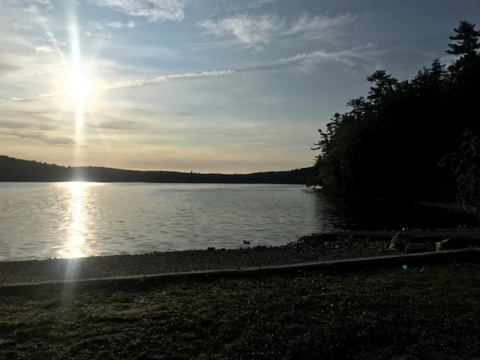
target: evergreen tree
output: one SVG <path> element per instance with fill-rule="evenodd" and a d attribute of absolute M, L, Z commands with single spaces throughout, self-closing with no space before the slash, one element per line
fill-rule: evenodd
<path fill-rule="evenodd" d="M 480 31 L 475 31 L 475 24 L 465 21 L 461 21 L 459 27 L 454 30 L 456 34 L 455 36 L 451 36 L 450 40 L 456 41 L 447 45 L 452 49 L 445 51 L 449 54 L 456 55 L 467 55 L 476 54 L 478 49 L 480 48 L 480 44 L 478 43 L 478 39 L 480 36 Z"/>
<path fill-rule="evenodd" d="M 309 186 L 317 184 L 349 194 L 401 200 L 418 200 L 451 201 L 456 199 L 459 204 L 480 206 L 480 170 L 480 123 L 477 118 L 480 113 L 480 57 L 478 53 L 480 32 L 475 30 L 475 25 L 463 20 L 451 38 L 449 54 L 460 56 L 448 69 L 436 58 L 429 68 L 424 67 L 412 81 L 399 81 L 381 69 L 367 78 L 371 85 L 368 95 L 351 100 L 347 103 L 353 110 L 343 114 L 336 114 L 324 131 L 320 130 L 320 139 L 313 150 L 320 150 L 315 166 L 318 174 L 310 179 Z"/>

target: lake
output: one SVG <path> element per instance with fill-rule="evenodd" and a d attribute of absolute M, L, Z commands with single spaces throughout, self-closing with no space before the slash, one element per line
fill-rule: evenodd
<path fill-rule="evenodd" d="M 299 236 L 317 232 L 351 229 L 380 230 L 397 230 L 403 227 L 418 228 L 457 226 L 466 220 L 432 210 L 360 203 L 352 204 L 339 197 L 327 197 L 296 185 L 161 184 L 119 183 L 113 184 L 91 183 L 0 183 L 0 260 L 57 258 L 197 249 L 206 249 L 210 247 L 231 249 L 244 246 L 244 240 L 250 241 L 251 246 L 264 245 L 283 245 L 295 240 Z"/>

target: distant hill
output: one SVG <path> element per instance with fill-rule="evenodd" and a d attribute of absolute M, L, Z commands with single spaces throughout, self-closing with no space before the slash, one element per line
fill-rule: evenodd
<path fill-rule="evenodd" d="M 186 173 L 169 171 L 140 171 L 116 169 L 100 167 L 67 167 L 33 161 L 17 159 L 0 155 L 0 182 L 53 182 L 76 181 L 107 182 L 136 182 L 159 183 L 258 183 L 281 184 L 305 184 L 305 179 L 313 174 L 313 167 L 284 171 L 263 172 L 239 175 Z"/>

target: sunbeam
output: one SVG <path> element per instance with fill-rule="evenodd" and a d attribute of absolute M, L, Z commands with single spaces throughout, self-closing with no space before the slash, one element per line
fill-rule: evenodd
<path fill-rule="evenodd" d="M 83 136 L 84 112 L 84 103 L 88 96 L 92 93 L 93 89 L 91 83 L 84 74 L 82 66 L 82 60 L 76 10 L 76 1 L 70 1 L 69 27 L 71 54 L 71 60 L 72 68 L 70 74 L 67 79 L 65 85 L 65 92 L 72 100 L 75 104 L 75 139 L 76 147 L 75 156 L 77 160 L 79 157 L 79 148 L 81 144 Z"/>

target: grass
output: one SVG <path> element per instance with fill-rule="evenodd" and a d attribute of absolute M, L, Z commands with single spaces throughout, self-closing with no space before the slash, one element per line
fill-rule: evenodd
<path fill-rule="evenodd" d="M 280 359 L 480 359 L 480 265 L 459 264 L 453 265 L 384 270 L 369 270 L 356 273 L 322 274 L 317 271 L 305 271 L 277 274 L 264 272 L 207 276 L 195 279 L 179 278 L 154 284 L 144 281 L 132 281 L 121 286 L 94 286 L 81 288 L 41 287 L 17 290 L 0 289 L 0 359 L 66 359 Z"/>

